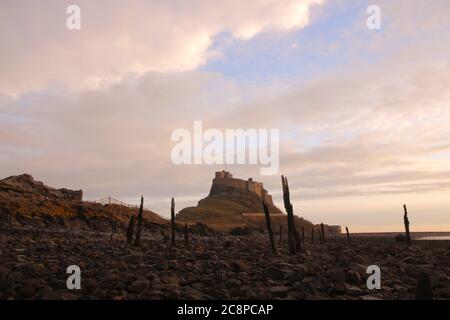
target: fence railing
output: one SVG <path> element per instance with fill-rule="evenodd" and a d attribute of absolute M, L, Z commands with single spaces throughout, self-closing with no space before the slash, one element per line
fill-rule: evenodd
<path fill-rule="evenodd" d="M 116 199 L 112 197 L 109 196 L 95 201 L 90 201 L 88 202 L 95 203 L 96 203 L 104 205 L 117 205 L 126 207 L 131 208 L 138 208 L 138 206 L 136 205 L 132 205 Z"/>

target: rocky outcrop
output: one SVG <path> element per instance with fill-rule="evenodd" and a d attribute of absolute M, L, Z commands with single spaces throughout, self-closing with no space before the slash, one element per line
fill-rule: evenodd
<path fill-rule="evenodd" d="M 47 186 L 39 181 L 35 181 L 31 175 L 27 174 L 23 174 L 21 175 L 13 176 L 0 180 L 0 195 L 16 198 L 18 197 L 27 198 L 37 198 L 49 200 L 74 201 L 82 201 L 83 194 L 81 189 L 76 191 L 63 188 L 61 189 L 55 189 Z"/>
<path fill-rule="evenodd" d="M 246 211 L 242 213 L 259 213 L 263 212 L 262 204 L 262 200 L 258 195 L 253 192 L 247 190 L 213 183 L 209 194 L 207 199 L 212 199 L 228 201 L 236 203 L 244 207 Z M 281 210 L 272 204 L 267 204 L 271 213 L 274 214 L 282 214 Z"/>
<path fill-rule="evenodd" d="M 184 221 L 192 223 L 201 222 L 209 225 L 218 230 L 229 231 L 239 228 L 250 228 L 258 231 L 265 232 L 265 220 L 262 205 L 262 195 L 271 200 L 271 196 L 262 187 L 262 183 L 256 182 L 261 188 L 261 194 L 250 190 L 246 186 L 247 182 L 244 180 L 233 178 L 231 174 L 227 172 L 218 172 L 212 183 L 209 195 L 205 198 L 199 201 L 197 207 L 189 207 L 181 210 L 177 216 L 177 221 Z M 279 230 L 280 224 L 287 231 L 286 215 L 270 201 L 267 205 L 271 214 L 273 223 L 274 230 Z M 304 225 L 308 231 L 313 227 L 312 223 L 296 217 L 296 222 L 299 226 Z M 225 175 L 222 178 L 221 173 Z"/>
<path fill-rule="evenodd" d="M 0 180 L 0 226 L 6 226 L 36 228 L 59 228 L 111 232 L 122 230 L 128 222 L 130 215 L 135 214 L 136 209 L 115 205 L 104 205 L 82 201 L 83 194 L 82 190 L 56 189 L 45 185 L 28 174 L 17 175 Z M 167 221 L 151 211 L 145 211 L 144 216 L 147 226 L 151 227 L 150 223 L 158 223 L 165 224 Z"/>

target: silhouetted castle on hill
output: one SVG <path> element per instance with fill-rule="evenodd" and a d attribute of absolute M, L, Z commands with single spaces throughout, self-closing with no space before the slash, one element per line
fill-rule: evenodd
<path fill-rule="evenodd" d="M 263 184 L 264 183 L 253 181 L 252 177 L 247 180 L 233 178 L 233 175 L 229 172 L 224 170 L 215 173 L 215 177 L 213 180 L 213 185 L 219 186 L 232 187 L 245 190 L 250 191 L 256 194 L 267 204 L 273 205 L 272 196 L 268 194 L 267 190 L 264 189 Z"/>

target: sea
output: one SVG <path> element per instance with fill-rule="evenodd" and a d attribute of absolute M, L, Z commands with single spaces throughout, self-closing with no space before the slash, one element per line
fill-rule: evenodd
<path fill-rule="evenodd" d="M 442 241 L 446 240 L 450 240 L 450 236 L 423 236 L 425 237 L 420 237 L 413 239 L 416 240 L 438 240 Z"/>

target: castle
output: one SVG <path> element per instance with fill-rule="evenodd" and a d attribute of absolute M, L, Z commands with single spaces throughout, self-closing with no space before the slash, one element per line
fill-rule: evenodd
<path fill-rule="evenodd" d="M 248 190 L 256 194 L 267 204 L 273 205 L 272 196 L 268 194 L 267 190 L 264 190 L 263 183 L 254 181 L 250 178 L 246 180 L 234 178 L 230 172 L 224 170 L 215 173 L 215 177 L 213 180 L 213 185 L 218 185 L 227 187 L 231 187 Z"/>

